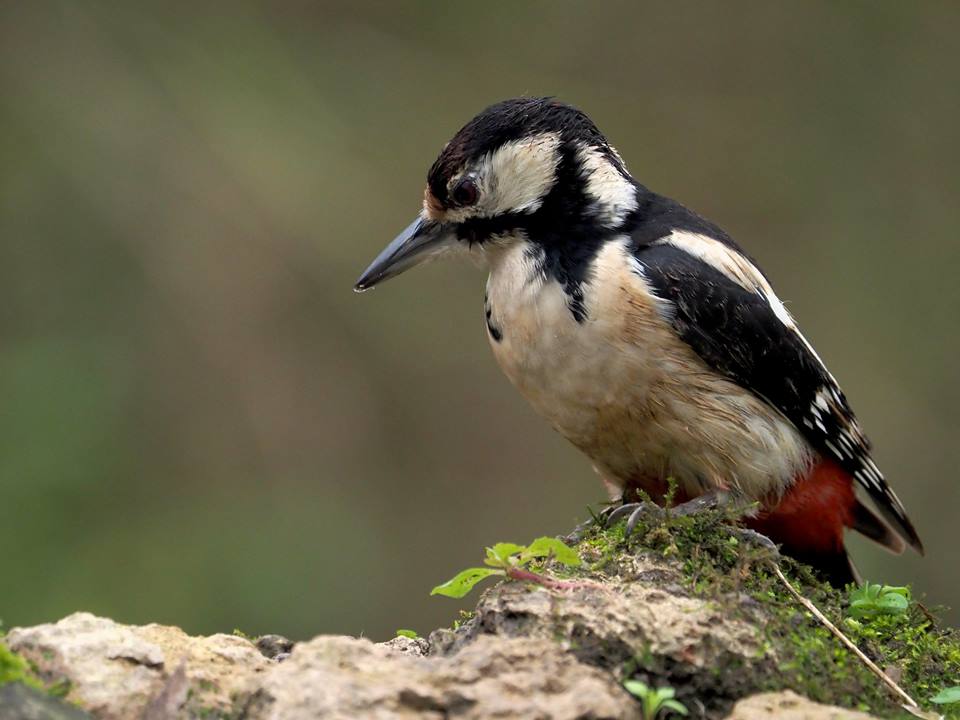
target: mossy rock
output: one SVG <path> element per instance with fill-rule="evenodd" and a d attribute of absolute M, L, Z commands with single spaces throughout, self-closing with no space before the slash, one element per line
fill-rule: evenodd
<path fill-rule="evenodd" d="M 788 580 L 922 706 L 960 718 L 960 707 L 936 707 L 928 701 L 946 686 L 960 684 L 960 632 L 944 626 L 921 604 L 911 601 L 904 612 L 857 620 L 850 617 L 850 594 L 855 588 L 837 589 L 817 578 L 810 568 L 783 557 L 774 557 L 768 549 L 741 540 L 729 530 L 735 523 L 735 512 L 719 509 L 681 516 L 651 516 L 641 520 L 629 542 L 624 541 L 623 524 L 607 530 L 596 525 L 585 532 L 578 545 L 586 569 L 567 574 L 589 578 L 629 578 L 639 557 L 660 566 L 642 578 L 714 604 L 724 618 L 742 619 L 762 631 L 764 660 L 745 667 L 716 666 L 712 685 L 685 669 L 655 657 L 637 659 L 630 673 L 649 683 L 675 686 L 681 698 L 704 703 L 703 692 L 714 694 L 706 702 L 718 710 L 751 692 L 789 689 L 820 702 L 873 713 L 883 717 L 909 717 L 878 678 L 825 627 L 799 604 L 773 572 L 773 562 L 778 562 Z"/>
<path fill-rule="evenodd" d="M 884 611 L 851 616 L 851 590 L 837 590 L 817 579 L 810 570 L 733 531 L 734 513 L 720 508 L 686 516 L 668 512 L 646 515 L 627 542 L 622 524 L 606 530 L 595 523 L 580 530 L 576 547 L 581 564 L 574 567 L 546 561 L 528 569 L 568 583 L 505 580 L 485 590 L 472 613 L 462 613 L 450 629 L 435 630 L 426 638 L 397 637 L 385 643 L 338 636 L 322 636 L 295 644 L 224 635 L 193 639 L 175 627 L 125 625 L 79 612 L 53 624 L 11 630 L 5 641 L 21 656 L 0 645 L 0 677 L 28 690 L 1 688 L 8 693 L 43 694 L 41 678 L 71 681 L 70 698 L 99 717 L 144 717 L 148 707 L 171 707 L 166 717 L 306 720 L 316 717 L 409 717 L 413 714 L 481 718 L 526 717 L 642 719 L 642 702 L 624 687 L 671 688 L 694 719 L 767 718 L 908 717 L 886 686 L 797 601 L 773 571 L 779 566 L 792 585 L 837 625 L 879 666 L 887 670 L 926 709 L 935 694 L 960 682 L 960 638 L 916 602 L 891 603 Z M 228 698 L 220 692 L 213 679 L 232 682 Z M 941 706 L 935 710 L 958 718 L 956 708 Z M 188 684 L 173 682 L 181 671 Z"/>

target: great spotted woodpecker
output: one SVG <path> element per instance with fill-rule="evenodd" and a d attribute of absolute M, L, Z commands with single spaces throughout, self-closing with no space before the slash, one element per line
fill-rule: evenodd
<path fill-rule="evenodd" d="M 870 457 L 870 445 L 839 386 L 776 295 L 764 273 L 722 229 L 677 202 L 647 189 L 632 177 L 620 156 L 585 113 L 550 98 L 523 98 L 501 102 L 482 111 L 449 141 L 429 171 L 421 213 L 374 261 L 355 286 L 362 291 L 432 256 L 453 250 L 477 254 L 490 266 L 485 298 L 486 325 L 494 355 L 507 376 L 554 428 L 591 458 L 611 493 L 627 502 L 639 489 L 661 502 L 671 476 L 684 500 L 721 492 L 760 504 L 745 524 L 781 545 L 785 553 L 814 566 L 839 585 L 857 577 L 844 546 L 844 528 L 853 528 L 897 554 L 908 544 L 922 553 L 922 544 L 902 505 Z M 865 490 L 880 516 L 856 498 L 855 486 Z"/>

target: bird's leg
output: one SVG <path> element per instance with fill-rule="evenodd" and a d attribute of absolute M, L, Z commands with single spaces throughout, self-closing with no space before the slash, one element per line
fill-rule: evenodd
<path fill-rule="evenodd" d="M 662 519 L 667 516 L 682 517 L 706 511 L 729 507 L 737 508 L 729 492 L 713 490 L 705 493 L 693 499 L 672 507 L 666 510 L 649 501 L 633 502 L 626 502 L 616 507 L 609 508 L 601 514 L 605 527 L 610 528 L 626 516 L 627 521 L 624 533 L 625 539 L 630 537 L 642 518 L 651 517 Z M 776 544 L 766 536 L 753 530 L 736 526 L 729 526 L 730 534 L 746 544 L 769 550 L 775 554 L 779 554 Z"/>
<path fill-rule="evenodd" d="M 612 505 L 606 508 L 594 518 L 577 526 L 570 535 L 563 538 L 569 544 L 578 544 L 598 522 L 605 528 L 611 528 L 626 517 L 624 537 L 628 538 L 632 535 L 640 521 L 646 517 L 661 520 L 669 516 L 676 517 L 688 516 L 701 512 L 723 508 L 737 509 L 737 504 L 729 492 L 717 490 L 707 492 L 693 499 L 667 509 L 661 507 L 649 500 L 633 502 L 622 502 L 618 505 Z M 746 544 L 768 550 L 776 556 L 780 554 L 777 545 L 767 536 L 747 528 L 732 525 L 728 527 L 730 535 Z"/>
<path fill-rule="evenodd" d="M 592 518 L 577 525 L 574 528 L 569 534 L 559 536 L 564 543 L 571 546 L 576 545 L 583 541 L 598 524 L 598 519 L 603 517 L 601 516 Z"/>
<path fill-rule="evenodd" d="M 731 518 L 738 517 L 747 511 L 750 505 L 737 504 L 736 500 L 729 492 L 721 491 L 710 491 L 672 508 L 668 512 L 673 516 L 687 516 L 703 511 L 723 508 L 731 510 Z M 752 545 L 772 552 L 775 556 L 779 555 L 778 547 L 770 538 L 754 530 L 732 524 L 729 528 L 729 534 L 748 545 Z"/>

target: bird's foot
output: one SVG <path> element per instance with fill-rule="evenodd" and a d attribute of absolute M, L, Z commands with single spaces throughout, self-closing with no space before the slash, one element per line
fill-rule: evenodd
<path fill-rule="evenodd" d="M 651 502 L 632 502 L 609 508 L 599 516 L 604 528 L 610 528 L 623 519 L 627 518 L 624 536 L 629 538 L 643 518 L 662 520 L 668 517 L 683 517 L 723 508 L 731 509 L 737 515 L 741 514 L 728 493 L 717 491 L 705 493 L 693 499 L 675 506 L 665 509 Z M 730 531 L 733 536 L 747 544 L 757 546 L 777 553 L 777 546 L 767 537 L 755 531 L 746 528 L 731 526 Z"/>
<path fill-rule="evenodd" d="M 744 544 L 768 551 L 775 557 L 780 557 L 779 547 L 772 540 L 765 535 L 751 529 L 737 526 L 730 526 L 729 531 L 731 535 Z"/>
<path fill-rule="evenodd" d="M 590 535 L 593 530 L 599 524 L 602 528 L 602 524 L 598 522 L 599 517 L 595 517 L 590 520 L 581 523 L 575 526 L 573 530 L 566 535 L 558 536 L 564 543 L 570 546 L 577 545 Z"/>
<path fill-rule="evenodd" d="M 570 545 L 578 544 L 598 525 L 607 530 L 626 518 L 624 537 L 629 539 L 643 518 L 660 521 L 670 517 L 683 517 L 702 512 L 726 508 L 733 512 L 732 519 L 739 515 L 741 510 L 746 510 L 746 505 L 741 509 L 726 491 L 710 491 L 686 502 L 665 509 L 650 501 L 630 502 L 609 506 L 589 521 L 580 524 L 568 535 L 561 538 Z M 746 544 L 765 549 L 778 554 L 777 546 L 767 537 L 751 529 L 730 525 L 730 534 Z"/>
<path fill-rule="evenodd" d="M 629 538 L 641 520 L 646 517 L 651 517 L 659 520 L 665 516 L 665 510 L 651 502 L 636 502 L 634 503 L 625 503 L 617 507 L 608 509 L 603 515 L 604 527 L 610 528 L 624 518 L 627 518 L 624 534 L 624 538 Z"/>
<path fill-rule="evenodd" d="M 693 499 L 675 506 L 671 507 L 668 511 L 670 515 L 681 517 L 719 508 L 728 504 L 728 499 L 725 494 L 718 492 L 711 491 L 703 494 Z"/>

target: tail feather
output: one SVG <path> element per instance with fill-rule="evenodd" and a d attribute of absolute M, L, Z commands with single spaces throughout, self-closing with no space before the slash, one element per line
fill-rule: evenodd
<path fill-rule="evenodd" d="M 858 500 L 853 507 L 850 527 L 883 547 L 892 553 L 899 555 L 904 551 L 906 544 L 905 539 L 872 510 Z"/>
<path fill-rule="evenodd" d="M 881 484 L 876 487 L 868 484 L 867 489 L 870 497 L 879 513 L 879 517 L 874 514 L 874 519 L 880 519 L 907 544 L 922 556 L 925 552 L 924 547 L 915 528 L 907 516 L 903 506 L 890 487 L 881 479 Z"/>

